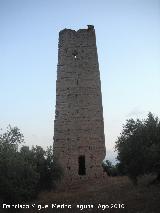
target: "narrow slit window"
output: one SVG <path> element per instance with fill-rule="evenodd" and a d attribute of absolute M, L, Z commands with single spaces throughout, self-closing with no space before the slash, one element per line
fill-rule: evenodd
<path fill-rule="evenodd" d="M 74 59 L 77 59 L 78 52 L 75 50 L 72 55 L 73 55 Z"/>

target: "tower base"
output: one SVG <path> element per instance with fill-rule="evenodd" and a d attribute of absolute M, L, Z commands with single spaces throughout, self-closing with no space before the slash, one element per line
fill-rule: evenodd
<path fill-rule="evenodd" d="M 95 177 L 90 177 L 84 176 L 74 177 L 72 180 L 70 177 L 63 179 L 58 183 L 57 182 L 56 189 L 58 191 L 66 191 L 76 189 L 82 189 L 86 190 L 84 189 L 89 186 L 94 188 L 95 186 L 100 185 L 106 183 L 107 183 L 108 179 L 108 177 L 107 173 L 102 171 L 102 173 L 98 175 L 93 176 Z"/>

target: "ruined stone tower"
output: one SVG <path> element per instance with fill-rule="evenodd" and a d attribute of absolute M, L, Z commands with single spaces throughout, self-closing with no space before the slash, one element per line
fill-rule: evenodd
<path fill-rule="evenodd" d="M 104 130 L 103 115 L 101 91 L 101 86 L 97 50 L 94 26 L 88 24 L 88 29 L 81 29 L 77 31 L 69 29 L 62 30 L 59 34 L 58 63 L 57 70 L 56 93 L 56 106 L 54 128 L 54 155 L 58 160 L 64 171 L 64 175 L 63 182 L 69 183 L 92 179 L 97 179 L 103 176 L 104 174 L 102 167 L 102 161 L 105 156 L 105 145 Z"/>

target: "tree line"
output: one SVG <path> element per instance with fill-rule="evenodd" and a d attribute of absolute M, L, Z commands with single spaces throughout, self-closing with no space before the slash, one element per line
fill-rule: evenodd
<path fill-rule="evenodd" d="M 107 160 L 103 166 L 107 173 L 112 176 L 121 175 L 126 175 L 132 180 L 134 184 L 137 184 L 138 178 L 139 177 L 146 174 L 152 174 L 156 175 L 155 183 L 160 181 L 160 122 L 159 117 L 154 116 L 150 111 L 146 119 L 130 119 L 126 120 L 126 124 L 124 125 L 121 133 L 116 142 L 115 149 L 118 153 L 117 159 L 118 163 L 114 166 Z"/>
<path fill-rule="evenodd" d="M 30 149 L 29 147 L 24 145 L 24 136 L 17 127 L 12 127 L 9 125 L 5 133 L 0 134 L 0 202 L 6 202 L 13 203 L 31 200 L 35 198 L 41 190 L 50 190 L 55 188 L 56 182 L 61 179 L 63 173 L 60 167 L 57 162 L 53 160 L 53 147 L 51 146 L 45 150 L 40 146 L 34 146 Z"/>

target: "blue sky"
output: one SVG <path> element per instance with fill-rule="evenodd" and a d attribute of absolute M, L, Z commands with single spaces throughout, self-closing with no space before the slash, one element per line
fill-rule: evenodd
<path fill-rule="evenodd" d="M 13 126 L 18 126 L 24 134 L 26 140 L 26 144 L 33 145 L 37 144 L 45 147 L 52 144 L 54 125 L 56 69 L 58 56 L 58 34 L 61 29 L 68 28 L 78 30 L 86 27 L 87 23 L 95 25 L 101 78 L 106 141 L 106 146 L 107 150 L 113 150 L 115 140 L 121 131 L 126 119 L 139 117 L 141 118 L 146 117 L 149 111 L 160 117 L 160 8 L 160 0 L 81 0 L 77 1 L 69 0 L 0 0 L 0 101 L 0 127 L 4 129 L 9 123 Z"/>

